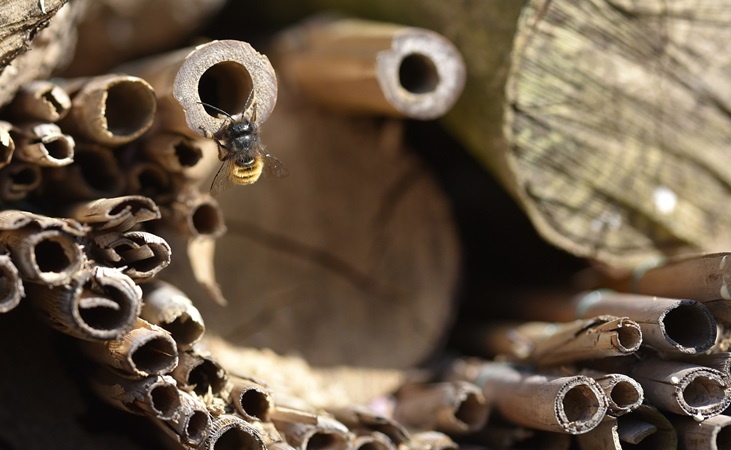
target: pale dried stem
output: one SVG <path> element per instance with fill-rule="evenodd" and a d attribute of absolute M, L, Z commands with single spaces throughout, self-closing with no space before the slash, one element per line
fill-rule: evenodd
<path fill-rule="evenodd" d="M 0 255 L 0 313 L 4 313 L 9 311 L 16 307 L 20 302 L 21 298 L 25 296 L 25 292 L 18 270 L 8 255 Z"/>
<path fill-rule="evenodd" d="M 38 165 L 18 161 L 14 161 L 0 169 L 0 200 L 7 202 L 12 202 L 22 200 L 35 191 L 41 186 L 42 180 L 42 174 L 41 169 Z"/>
<path fill-rule="evenodd" d="M 154 234 L 141 231 L 128 231 L 123 233 L 113 232 L 95 236 L 93 241 L 96 246 L 92 251 L 96 257 L 101 259 L 106 264 L 112 267 L 116 267 L 136 282 L 140 283 L 151 279 L 170 264 L 172 252 L 170 245 L 162 238 Z"/>
<path fill-rule="evenodd" d="M 16 148 L 14 155 L 24 161 L 46 167 L 60 167 L 68 165 L 73 162 L 76 143 L 72 137 L 63 133 L 57 124 L 49 123 L 33 123 L 22 126 L 19 133 L 15 136 Z"/>
<path fill-rule="evenodd" d="M 169 331 L 180 349 L 185 350 L 189 349 L 200 340 L 205 331 L 205 326 L 199 311 L 185 294 L 172 285 L 162 281 L 157 280 L 143 285 L 143 305 L 141 313 L 142 318 Z"/>
<path fill-rule="evenodd" d="M 441 116 L 451 109 L 461 94 L 465 84 L 466 72 L 463 59 L 456 47 L 444 37 L 430 30 L 393 24 L 350 19 L 329 20 L 325 18 L 317 18 L 285 32 L 279 39 L 277 47 L 277 63 L 284 79 L 310 100 L 340 111 L 355 113 L 379 114 L 428 120 Z"/>
<path fill-rule="evenodd" d="M 63 118 L 67 114 L 71 107 L 71 101 L 68 94 L 62 87 L 48 80 L 36 80 L 22 86 L 18 91 L 8 108 L 11 115 L 21 120 L 49 122 L 55 122 Z"/>
<path fill-rule="evenodd" d="M 270 421 L 270 411 L 272 408 L 272 399 L 270 391 L 265 387 L 254 381 L 238 377 L 232 377 L 230 381 L 232 385 L 229 394 L 229 402 L 234 405 L 237 412 L 245 419 L 250 422 L 257 421 Z"/>
<path fill-rule="evenodd" d="M 687 417 L 672 417 L 671 420 L 678 433 L 678 437 L 681 448 L 700 450 L 720 450 L 731 448 L 731 417 L 724 415 L 720 415 L 700 422 Z"/>
<path fill-rule="evenodd" d="M 181 407 L 181 393 L 177 388 L 175 380 L 171 376 L 158 375 L 140 379 L 129 379 L 119 376 L 108 371 L 101 371 L 91 378 L 91 386 L 101 398 L 117 408 L 139 415 L 145 415 L 168 421 L 176 416 Z"/>
<path fill-rule="evenodd" d="M 153 135 L 145 141 L 142 148 L 145 156 L 151 160 L 159 164 L 170 172 L 184 173 L 199 162 L 203 156 L 203 151 L 199 139 L 194 139 L 188 136 L 182 134 L 170 132 L 162 132 Z"/>
<path fill-rule="evenodd" d="M 223 368 L 212 357 L 200 353 L 194 350 L 180 352 L 178 366 L 173 370 L 171 374 L 178 382 L 182 389 L 189 391 L 194 392 L 198 395 L 205 395 L 210 392 L 214 395 L 221 393 L 227 386 L 227 375 Z"/>
<path fill-rule="evenodd" d="M 162 425 L 172 432 L 179 442 L 189 448 L 198 448 L 208 437 L 211 430 L 211 418 L 204 403 L 196 396 L 180 390 L 181 405 L 176 414 L 170 419 L 165 421 Z"/>
<path fill-rule="evenodd" d="M 226 414 L 215 418 L 212 423 L 209 437 L 206 441 L 206 450 L 265 450 L 266 446 L 258 432 L 244 420 L 236 416 Z"/>
<path fill-rule="evenodd" d="M 134 195 L 111 198 L 101 198 L 93 201 L 72 206 L 69 210 L 67 215 L 82 223 L 94 226 L 98 230 L 116 229 L 118 231 L 126 231 L 140 223 L 161 218 L 160 210 L 152 200 L 146 197 Z"/>
<path fill-rule="evenodd" d="M 636 409 L 643 403 L 644 397 L 644 392 L 641 385 L 634 379 L 626 375 L 617 373 L 602 373 L 591 371 L 582 371 L 581 373 L 590 377 L 597 381 L 603 390 L 608 400 L 609 414 L 616 416 L 624 415 Z"/>
<path fill-rule="evenodd" d="M 406 428 L 402 424 L 391 418 L 365 407 L 359 406 L 350 406 L 336 409 L 332 409 L 328 410 L 335 418 L 351 430 L 356 432 L 369 434 L 376 433 L 386 436 L 395 447 L 405 443 L 410 440 L 410 435 Z"/>
<path fill-rule="evenodd" d="M 111 149 L 96 145 L 82 144 L 75 147 L 74 163 L 61 169 L 46 172 L 44 194 L 67 201 L 80 200 L 88 200 L 115 197 L 121 194 L 125 186 L 125 179 L 116 159 L 112 153 Z"/>
<path fill-rule="evenodd" d="M 110 146 L 119 146 L 137 139 L 153 125 L 156 109 L 156 98 L 152 87 L 143 79 L 126 75 L 110 74 L 91 78 L 67 80 L 65 86 L 72 97 L 72 107 L 68 115 L 60 122 L 64 128 L 95 143 Z"/>
<path fill-rule="evenodd" d="M 347 428 L 341 423 L 332 418 L 325 416 L 317 415 L 315 424 L 282 420 L 280 416 L 273 416 L 272 419 L 276 427 L 283 435 L 287 443 L 299 450 L 306 450 L 315 447 L 326 447 L 332 450 L 344 450 L 349 449 L 352 445 L 352 437 Z"/>

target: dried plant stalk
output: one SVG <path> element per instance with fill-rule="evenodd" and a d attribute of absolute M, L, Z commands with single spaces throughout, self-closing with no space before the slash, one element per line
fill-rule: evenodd
<path fill-rule="evenodd" d="M 620 441 L 630 445 L 641 446 L 644 448 L 673 449 L 678 447 L 678 436 L 673 426 L 664 415 L 655 408 L 647 404 L 644 404 L 635 410 L 627 414 L 617 418 L 618 424 L 617 431 Z"/>
<path fill-rule="evenodd" d="M 211 195 L 198 192 L 188 188 L 187 192 L 181 193 L 171 207 L 170 214 L 166 217 L 166 221 L 173 226 L 181 233 L 186 236 L 195 238 L 199 237 L 216 238 L 224 234 L 226 230 L 223 213 L 219 204 Z"/>
<path fill-rule="evenodd" d="M 180 399 L 180 407 L 171 418 L 167 419 L 163 422 L 157 422 L 164 430 L 173 435 L 176 440 L 187 448 L 199 448 L 208 437 L 211 430 L 212 421 L 205 404 L 195 396 L 183 391 L 179 391 Z"/>
<path fill-rule="evenodd" d="M 223 368 L 211 357 L 200 353 L 194 350 L 179 353 L 179 362 L 177 367 L 173 370 L 171 374 L 178 382 L 182 389 L 194 392 L 198 395 L 204 395 L 210 392 L 214 395 L 220 394 L 227 384 L 227 375 Z"/>
<path fill-rule="evenodd" d="M 67 92 L 57 84 L 47 80 L 36 80 L 22 86 L 17 92 L 13 100 L 9 106 L 10 113 L 15 117 L 22 120 L 48 122 L 55 122 L 66 116 L 71 107 L 71 101 Z"/>
<path fill-rule="evenodd" d="M 245 379 L 238 377 L 232 377 L 230 381 L 232 385 L 229 394 L 229 402 L 234 405 L 235 409 L 242 417 L 248 421 L 269 421 L 270 410 L 272 409 L 272 400 L 271 395 L 268 389 L 255 381 Z"/>
<path fill-rule="evenodd" d="M 339 421 L 351 430 L 357 433 L 371 434 L 375 433 L 386 436 L 394 446 L 399 446 L 410 440 L 410 434 L 404 426 L 395 420 L 385 416 L 367 408 L 358 406 L 352 406 L 335 409 L 330 409 L 329 412 Z"/>
<path fill-rule="evenodd" d="M 141 313 L 142 318 L 169 331 L 180 349 L 185 350 L 190 349 L 204 335 L 205 327 L 203 320 L 198 310 L 187 296 L 171 284 L 157 280 L 143 285 L 143 305 Z"/>
<path fill-rule="evenodd" d="M 68 165 L 73 162 L 75 147 L 75 141 L 71 136 L 64 134 L 56 124 L 50 123 L 35 123 L 24 125 L 16 136 L 16 149 L 14 154 L 21 160 L 41 166 L 48 167 L 59 167 Z"/>
<path fill-rule="evenodd" d="M 161 129 L 182 133 L 192 137 L 205 136 L 203 129 L 213 133 L 219 130 L 229 119 L 212 111 L 208 113 L 200 102 L 208 103 L 233 115 L 242 114 L 247 99 L 253 89 L 253 101 L 256 105 L 257 115 L 255 123 L 259 125 L 266 120 L 273 110 L 277 96 L 276 76 L 266 56 L 258 53 L 246 42 L 226 40 L 212 42 L 195 47 L 125 65 L 120 69 L 144 78 L 154 86 L 158 96 L 159 112 L 157 119 Z"/>
<path fill-rule="evenodd" d="M 65 87 L 72 97 L 72 107 L 68 115 L 60 122 L 64 128 L 95 143 L 108 146 L 118 146 L 132 141 L 140 137 L 153 123 L 157 106 L 154 90 L 145 80 L 127 75 L 111 74 L 85 79 L 67 80 Z"/>
<path fill-rule="evenodd" d="M 470 383 L 463 381 L 455 381 L 423 385 L 412 384 L 402 387 L 396 395 L 396 402 L 393 414 L 394 419 L 408 427 L 424 430 L 435 430 L 450 433 L 465 433 L 477 431 L 485 425 L 488 417 L 488 408 L 480 388 Z"/>
<path fill-rule="evenodd" d="M 277 428 L 282 434 L 288 444 L 299 450 L 305 450 L 315 445 L 321 445 L 334 450 L 344 450 L 349 449 L 352 445 L 352 437 L 346 427 L 341 423 L 332 418 L 320 415 L 316 416 L 316 424 L 280 420 L 282 416 L 278 415 L 271 418 Z"/>
<path fill-rule="evenodd" d="M 0 240 L 10 251 L 11 257 L 23 279 L 30 282 L 53 286 L 61 285 L 68 282 L 81 268 L 86 260 L 81 246 L 77 241 L 76 237 L 58 229 L 51 229 L 39 230 L 34 227 L 0 232 Z"/>
<path fill-rule="evenodd" d="M 632 363 L 628 374 L 642 385 L 646 397 L 651 404 L 663 410 L 704 420 L 719 414 L 731 404 L 731 392 L 724 374 L 714 369 L 672 361 L 658 360 L 641 360 Z"/>
<path fill-rule="evenodd" d="M 10 131 L 13 129 L 13 125 L 8 122 L 0 121 L 0 168 L 5 166 L 10 163 L 13 154 L 15 149 L 15 143 Z"/>
<path fill-rule="evenodd" d="M 146 221 L 155 220 L 161 217 L 159 208 L 152 200 L 146 197 L 134 195 L 111 198 L 102 198 L 74 206 L 68 211 L 68 216 L 82 223 L 94 226 L 95 229 L 102 230 L 115 229 L 119 231 L 126 231 L 138 224 Z"/>
<path fill-rule="evenodd" d="M 34 164 L 16 161 L 14 161 L 0 169 L 0 200 L 7 202 L 14 202 L 25 198 L 40 187 L 42 182 L 42 176 L 40 167 Z"/>
<path fill-rule="evenodd" d="M 578 445 L 581 450 L 622 450 L 622 446 L 618 432 L 618 421 L 616 417 L 611 416 L 607 416 L 597 427 L 586 433 L 577 436 L 576 439 Z"/>
<path fill-rule="evenodd" d="M 91 200 L 102 198 L 116 197 L 121 194 L 125 186 L 125 178 L 113 154 L 111 149 L 97 145 L 83 144 L 75 148 L 74 163 L 59 170 L 47 171 L 45 180 L 44 194 L 69 201 L 74 200 Z"/>
<path fill-rule="evenodd" d="M 413 433 L 411 440 L 404 444 L 404 447 L 409 450 L 427 449 L 434 450 L 457 450 L 459 447 L 450 437 L 440 432 L 430 431 L 426 432 Z"/>
<path fill-rule="evenodd" d="M 116 369 L 121 375 L 133 378 L 145 378 L 156 375 L 162 375 L 170 372 L 178 365 L 178 354 L 175 342 L 167 331 L 157 326 L 138 318 L 133 328 L 117 338 L 100 342 L 89 342 L 84 345 L 85 352 L 96 361 Z"/>
<path fill-rule="evenodd" d="M 482 388 L 488 404 L 511 422 L 531 428 L 548 431 L 575 434 L 585 433 L 598 425 L 604 417 L 608 408 L 608 402 L 600 385 L 591 378 L 581 375 L 569 377 L 559 377 L 521 372 L 506 364 L 461 361 L 453 366 L 451 378 L 473 382 Z"/>
<path fill-rule="evenodd" d="M 607 398 L 609 407 L 608 414 L 615 416 L 620 416 L 628 413 L 636 409 L 643 403 L 644 397 L 644 392 L 641 385 L 634 379 L 626 375 L 618 373 L 606 373 L 584 370 L 580 374 L 589 376 L 596 380 L 603 390 Z"/>
<path fill-rule="evenodd" d="M 139 314 L 141 301 L 141 291 L 131 279 L 116 269 L 99 267 L 78 271 L 68 282 L 49 289 L 48 285 L 27 284 L 28 297 L 40 308 L 45 311 L 52 326 L 65 333 L 86 340 L 106 340 L 119 338 L 133 328 Z"/>
<path fill-rule="evenodd" d="M 538 296 L 521 300 L 520 307 L 524 316 L 528 310 L 532 318 L 542 320 L 566 321 L 603 315 L 611 315 L 630 318 L 640 324 L 644 344 L 665 353 L 701 354 L 712 347 L 717 335 L 716 323 L 712 315 L 703 304 L 690 300 L 681 300 L 629 294 L 622 294 L 609 291 L 594 291 L 571 298 Z"/>
<path fill-rule="evenodd" d="M 209 437 L 206 441 L 206 450 L 212 450 L 222 448 L 257 450 L 265 450 L 266 446 L 261 437 L 255 429 L 245 421 L 237 416 L 225 414 L 214 419 L 211 426 Z"/>
<path fill-rule="evenodd" d="M 128 231 L 123 233 L 113 232 L 95 236 L 94 243 L 98 247 L 92 250 L 95 256 L 111 267 L 117 267 L 136 282 L 143 282 L 152 278 L 170 264 L 172 250 L 164 239 L 154 234 L 141 231 Z"/>
<path fill-rule="evenodd" d="M 721 450 L 729 447 L 729 436 L 731 433 L 731 417 L 724 414 L 699 422 L 691 418 L 683 417 L 673 417 L 671 420 L 678 433 L 679 446 L 681 449 L 708 450 Z"/>
<path fill-rule="evenodd" d="M 600 316 L 594 318 L 564 323 L 537 322 L 492 324 L 480 329 L 466 332 L 466 338 L 484 352 L 495 355 L 505 355 L 537 365 L 559 365 L 583 360 L 626 355 L 638 350 L 642 342 L 642 333 L 640 325 L 626 317 Z"/>
<path fill-rule="evenodd" d="M 143 143 L 143 147 L 144 155 L 151 160 L 156 162 L 170 172 L 184 172 L 198 163 L 203 156 L 202 146 L 199 144 L 199 140 L 193 139 L 188 136 L 182 134 L 170 132 L 162 132 L 153 135 Z"/>
<path fill-rule="evenodd" d="M 284 78 L 305 96 L 311 100 L 338 110 L 360 113 L 373 113 L 427 120 L 436 118 L 449 111 L 461 94 L 465 84 L 466 72 L 463 59 L 456 47 L 444 37 L 430 30 L 393 24 L 350 19 L 329 19 L 322 17 L 311 20 L 284 33 L 277 41 L 278 65 Z"/>
<path fill-rule="evenodd" d="M 397 450 L 397 448 L 391 440 L 384 434 L 377 432 L 371 432 L 364 434 L 359 434 L 353 439 L 352 450 Z"/>
<path fill-rule="evenodd" d="M 715 353 L 696 355 L 685 355 L 675 359 L 691 364 L 693 364 L 708 367 L 719 371 L 731 380 L 731 352 L 720 352 L 719 353 Z"/>
<path fill-rule="evenodd" d="M 168 421 L 178 416 L 182 404 L 180 391 L 177 389 L 175 380 L 169 376 L 160 375 L 139 379 L 127 379 L 107 371 L 99 371 L 91 380 L 92 386 L 100 398 L 120 409 L 139 415 L 145 415 Z"/>
<path fill-rule="evenodd" d="M 127 192 L 148 197 L 159 203 L 170 201 L 174 197 L 174 193 L 177 189 L 176 183 L 173 179 L 170 173 L 157 163 L 148 161 L 135 161 L 126 171 Z"/>
<path fill-rule="evenodd" d="M 16 307 L 20 302 L 21 298 L 25 296 L 25 292 L 17 269 L 8 255 L 0 255 L 0 313 L 4 313 L 9 311 Z"/>

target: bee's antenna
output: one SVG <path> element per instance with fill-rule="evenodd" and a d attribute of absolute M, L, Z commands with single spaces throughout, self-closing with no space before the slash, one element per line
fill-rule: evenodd
<path fill-rule="evenodd" d="M 234 120 L 232 116 L 230 114 L 223 110 L 207 103 L 203 102 L 197 102 L 197 103 L 210 108 L 225 115 L 226 116 L 231 120 L 233 121 Z"/>
<path fill-rule="evenodd" d="M 251 103 L 253 99 L 253 97 L 254 91 L 253 86 L 248 96 L 243 109 L 242 111 L 242 115 L 251 105 Z"/>

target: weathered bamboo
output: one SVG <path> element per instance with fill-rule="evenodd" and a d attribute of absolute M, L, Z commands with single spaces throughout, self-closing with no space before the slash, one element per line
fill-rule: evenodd
<path fill-rule="evenodd" d="M 8 255 L 0 255 L 0 313 L 4 313 L 9 311 L 16 307 L 20 302 L 21 298 L 25 296 L 25 293 L 18 270 Z"/>
<path fill-rule="evenodd" d="M 182 389 L 195 393 L 198 395 L 204 395 L 210 392 L 214 395 L 218 394 L 226 387 L 228 378 L 225 371 L 214 359 L 207 355 L 202 354 L 194 350 L 179 352 L 179 362 L 177 367 L 173 370 L 171 374 L 178 382 Z"/>
<path fill-rule="evenodd" d="M 91 385 L 99 397 L 116 407 L 134 414 L 151 416 L 163 420 L 169 420 L 176 417 L 181 407 L 181 392 L 177 389 L 175 380 L 171 376 L 158 375 L 140 379 L 130 379 L 124 378 L 105 370 L 97 372 L 91 379 Z"/>
<path fill-rule="evenodd" d="M 172 250 L 166 241 L 160 237 L 151 233 L 140 231 L 128 231 L 123 233 L 113 232 L 95 236 L 93 242 L 97 247 L 92 250 L 93 254 L 109 266 L 119 268 L 125 274 L 137 282 L 143 282 L 152 278 L 170 264 Z"/>
<path fill-rule="evenodd" d="M 625 316 L 641 325 L 643 344 L 665 353 L 701 354 L 712 347 L 717 335 L 716 321 L 704 305 L 695 301 L 616 293 L 611 291 L 592 291 L 572 297 L 558 296 L 536 296 L 524 298 L 507 307 L 515 309 L 509 313 L 524 316 L 528 314 L 533 320 L 566 321 L 602 315 Z"/>
<path fill-rule="evenodd" d="M 78 200 L 90 200 L 115 197 L 121 194 L 125 186 L 125 179 L 117 161 L 112 153 L 111 149 L 97 145 L 81 144 L 75 147 L 74 163 L 61 169 L 46 172 L 45 179 L 44 194 L 67 201 Z"/>
<path fill-rule="evenodd" d="M 223 213 L 219 204 L 211 195 L 198 192 L 192 189 L 188 189 L 179 195 L 175 202 L 170 206 L 170 214 L 165 218 L 166 222 L 170 224 L 186 236 L 195 238 L 198 237 L 217 238 L 224 234 L 226 230 Z M 164 213 L 169 210 L 163 210 Z"/>
<path fill-rule="evenodd" d="M 351 448 L 352 444 L 352 436 L 347 428 L 341 423 L 332 418 L 325 416 L 317 415 L 315 424 L 282 420 L 280 416 L 273 416 L 272 420 L 277 428 L 283 436 L 288 444 L 299 450 L 306 450 L 315 446 L 328 448 L 334 450 L 345 450 Z"/>
<path fill-rule="evenodd" d="M 683 298 L 692 299 L 703 303 L 717 319 L 727 323 L 731 323 L 731 293 L 729 285 L 731 281 L 731 253 L 717 253 L 703 255 L 672 258 L 650 267 L 644 266 L 636 269 L 623 277 L 613 279 L 609 278 L 605 279 L 604 283 L 618 291 L 675 298 Z"/>
<path fill-rule="evenodd" d="M 24 199 L 39 188 L 42 182 L 42 176 L 41 169 L 38 165 L 18 161 L 14 161 L 9 164 L 0 168 L 0 200 L 7 202 L 12 202 Z"/>
<path fill-rule="evenodd" d="M 397 450 L 397 448 L 394 444 L 385 434 L 373 431 L 372 432 L 357 434 L 353 441 L 352 446 L 353 450 Z"/>
<path fill-rule="evenodd" d="M 77 240 L 83 233 L 83 229 L 67 226 L 67 222 L 52 219 L 35 221 L 38 216 L 20 211 L 10 210 L 0 212 L 0 241 L 10 250 L 10 255 L 22 278 L 27 281 L 47 285 L 61 285 L 65 283 L 79 271 L 86 260 L 82 251 L 82 246 Z"/>
<path fill-rule="evenodd" d="M 151 160 L 159 164 L 170 172 L 184 172 L 198 163 L 201 159 L 203 155 L 202 147 L 198 140 L 182 134 L 170 132 L 161 132 L 153 135 L 144 141 L 143 148 L 144 155 Z"/>
<path fill-rule="evenodd" d="M 177 185 L 170 173 L 157 163 L 149 161 L 135 161 L 130 167 L 125 170 L 126 174 L 127 191 L 133 194 L 145 196 L 150 198 L 159 203 L 170 201 L 174 196 L 177 189 Z"/>
<path fill-rule="evenodd" d="M 14 155 L 21 160 L 46 167 L 59 167 L 68 165 L 73 162 L 75 147 L 76 143 L 72 137 L 63 133 L 57 124 L 49 123 L 30 123 L 22 126 L 15 136 L 16 147 Z"/>
<path fill-rule="evenodd" d="M 678 436 L 675 429 L 666 416 L 661 413 L 654 407 L 648 404 L 644 404 L 635 410 L 627 414 L 617 418 L 618 424 L 617 431 L 620 441 L 629 445 L 642 446 L 642 448 L 663 449 L 674 449 L 678 447 Z"/>
<path fill-rule="evenodd" d="M 5 166 L 10 163 L 13 154 L 15 149 L 15 143 L 10 131 L 13 129 L 13 125 L 8 122 L 0 121 L 0 168 Z"/>
<path fill-rule="evenodd" d="M 488 448 L 499 450 L 504 450 L 516 448 L 526 448 L 548 450 L 568 450 L 571 446 L 573 436 L 563 433 L 557 433 L 530 429 L 512 424 L 507 424 L 499 420 L 493 420 L 491 419 L 483 429 L 473 435 L 474 442 L 484 445 Z M 583 436 L 593 433 L 595 429 L 578 436 Z"/>
<path fill-rule="evenodd" d="M 688 417 L 672 417 L 671 420 L 678 433 L 679 448 L 683 450 L 722 450 L 728 448 L 731 443 L 731 417 L 724 415 L 720 415 L 700 422 Z"/>
<path fill-rule="evenodd" d="M 59 123 L 72 133 L 98 144 L 109 146 L 119 146 L 136 139 L 152 126 L 156 110 L 156 98 L 152 87 L 144 79 L 120 74 L 110 74 L 86 79 L 67 80 L 64 86 L 72 98 L 72 106 L 68 115 Z"/>
<path fill-rule="evenodd" d="M 160 129 L 186 134 L 192 137 L 207 136 L 203 130 L 215 133 L 230 120 L 203 106 L 201 102 L 212 105 L 234 116 L 242 113 L 248 97 L 253 89 L 253 102 L 256 106 L 257 117 L 255 123 L 259 125 L 266 120 L 271 113 L 276 102 L 277 90 L 276 76 L 266 56 L 258 53 L 246 42 L 226 40 L 212 42 L 195 47 L 125 65 L 122 69 L 146 79 L 154 86 L 158 97 L 159 110 L 157 119 Z"/>
<path fill-rule="evenodd" d="M 318 17 L 284 32 L 279 38 L 276 46 L 277 64 L 283 78 L 308 99 L 336 110 L 357 113 L 381 114 L 427 120 L 436 118 L 448 112 L 462 93 L 466 76 L 464 62 L 457 48 L 444 37 L 430 30 L 393 24 L 351 19 L 336 19 Z"/>
<path fill-rule="evenodd" d="M 392 445 L 399 446 L 410 440 L 410 434 L 402 424 L 391 418 L 365 407 L 359 406 L 352 406 L 328 410 L 338 421 L 342 423 L 351 430 L 359 433 L 362 432 L 367 434 L 374 433 L 385 436 L 391 441 Z"/>
<path fill-rule="evenodd" d="M 724 374 L 714 369 L 674 361 L 656 360 L 640 360 L 630 364 L 628 374 L 642 385 L 646 397 L 649 403 L 663 410 L 678 414 L 690 416 L 698 420 L 704 420 L 719 414 L 731 404 L 731 389 L 728 384 L 728 380 Z"/>
<path fill-rule="evenodd" d="M 167 331 L 157 326 L 138 318 L 133 328 L 117 338 L 100 342 L 89 342 L 82 344 L 86 354 L 98 362 L 113 368 L 122 376 L 139 379 L 171 372 L 178 365 L 178 354 L 175 342 Z"/>
<path fill-rule="evenodd" d="M 183 391 L 178 391 L 180 398 L 180 406 L 173 416 L 163 422 L 158 422 L 166 431 L 170 431 L 177 441 L 187 448 L 198 448 L 208 437 L 211 430 L 212 421 L 205 404 L 201 400 L 195 396 Z"/>
<path fill-rule="evenodd" d="M 63 118 L 67 114 L 71 107 L 71 101 L 67 92 L 61 87 L 55 83 L 45 80 L 36 80 L 22 86 L 17 92 L 13 100 L 8 108 L 11 114 L 18 119 L 28 121 L 55 122 Z"/>
<path fill-rule="evenodd" d="M 208 439 L 206 441 L 206 450 L 234 450 L 238 449 L 255 450 L 265 450 L 266 446 L 258 432 L 244 420 L 234 415 L 224 414 L 214 419 L 212 423 Z"/>
<path fill-rule="evenodd" d="M 204 335 L 205 327 L 203 320 L 198 310 L 187 296 L 171 284 L 157 280 L 142 286 L 144 302 L 141 313 L 142 318 L 169 331 L 180 349 L 185 350 L 190 349 Z"/>
<path fill-rule="evenodd" d="M 627 375 L 616 373 L 600 373 L 589 371 L 582 371 L 582 374 L 589 376 L 598 382 L 603 390 L 608 400 L 608 414 L 616 416 L 620 416 L 628 413 L 636 409 L 643 403 L 644 397 L 644 392 L 641 385 L 635 380 Z"/>
<path fill-rule="evenodd" d="M 726 352 L 712 353 L 706 353 L 699 355 L 684 355 L 674 359 L 688 363 L 708 367 L 719 371 L 731 380 L 731 352 L 725 351 Z"/>
<path fill-rule="evenodd" d="M 113 268 L 95 267 L 77 272 L 71 279 L 63 284 L 50 288 L 46 285 L 36 284 L 26 284 L 27 296 L 47 314 L 50 324 L 60 331 L 84 340 L 106 340 L 119 338 L 133 328 L 139 314 L 141 301 L 141 291 L 130 278 Z"/>
<path fill-rule="evenodd" d="M 139 223 L 160 218 L 160 210 L 150 198 L 134 195 L 115 197 L 116 198 L 101 198 L 93 201 L 72 206 L 66 215 L 82 223 L 91 225 L 98 230 L 116 229 L 118 231 L 126 231 Z"/>
<path fill-rule="evenodd" d="M 574 434 L 585 433 L 598 425 L 604 417 L 608 408 L 608 402 L 601 386 L 591 378 L 581 375 L 566 377 L 560 377 L 522 372 L 509 365 L 476 361 L 460 361 L 452 367 L 451 379 L 461 379 L 472 382 L 483 389 L 487 403 L 509 421 L 524 426 L 541 430 Z"/>
<path fill-rule="evenodd" d="M 396 395 L 396 402 L 393 413 L 393 418 L 407 427 L 424 430 L 435 430 L 453 434 L 459 434 L 477 431 L 484 426 L 488 417 L 488 407 L 480 388 L 471 383 L 459 381 L 421 385 L 407 385 L 400 388 Z"/>
<path fill-rule="evenodd" d="M 256 421 L 270 421 L 269 412 L 272 408 L 272 400 L 271 395 L 268 389 L 255 381 L 233 376 L 230 380 L 232 385 L 229 394 L 229 401 L 240 415 L 249 422 Z"/>
<path fill-rule="evenodd" d="M 504 355 L 536 365 L 559 365 L 583 360 L 626 355 L 638 350 L 642 342 L 642 334 L 640 325 L 626 317 L 600 316 L 593 318 L 564 323 L 541 322 L 509 323 L 498 323 L 463 331 L 463 339 L 467 345 L 480 351 L 492 355 Z"/>
<path fill-rule="evenodd" d="M 424 432 L 414 433 L 411 438 L 403 447 L 409 450 L 429 449 L 432 450 L 457 450 L 459 447 L 450 437 L 442 433 L 433 431 L 428 431 Z"/>
<path fill-rule="evenodd" d="M 576 436 L 576 442 L 581 450 L 622 450 L 622 446 L 618 432 L 618 421 L 616 417 L 607 415 L 604 419 L 598 426 L 586 433 Z"/>

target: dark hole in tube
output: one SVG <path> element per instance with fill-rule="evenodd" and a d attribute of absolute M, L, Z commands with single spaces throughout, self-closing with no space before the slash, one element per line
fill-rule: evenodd
<path fill-rule="evenodd" d="M 132 355 L 132 361 L 138 370 L 145 372 L 151 375 L 165 373 L 173 369 L 176 363 L 177 352 L 174 343 L 170 340 L 163 337 L 155 337 L 146 342 L 136 349 Z"/>
<path fill-rule="evenodd" d="M 188 440 L 194 443 L 202 442 L 210 425 L 210 419 L 208 413 L 203 411 L 194 411 L 190 417 L 186 425 L 185 430 Z"/>
<path fill-rule="evenodd" d="M 219 108 L 233 116 L 240 114 L 243 110 L 246 101 L 253 87 L 251 76 L 243 66 L 237 63 L 226 61 L 214 65 L 204 72 L 199 81 L 198 88 L 201 101 Z M 207 113 L 213 117 L 218 117 L 220 113 L 204 105 Z"/>
<path fill-rule="evenodd" d="M 412 93 L 417 94 L 423 94 L 434 91 L 438 85 L 439 79 L 437 69 L 433 61 L 425 55 L 417 53 L 413 53 L 404 57 L 399 68 L 399 81 L 403 88 Z"/>
<path fill-rule="evenodd" d="M 195 385 L 194 392 L 199 395 L 204 395 L 208 392 L 209 387 L 214 394 L 219 392 L 224 386 L 225 382 L 220 369 L 216 364 L 208 360 L 204 360 L 197 366 L 191 370 L 188 378 L 188 384 Z"/>
<path fill-rule="evenodd" d="M 173 413 L 180 407 L 180 397 L 177 389 L 175 385 L 162 384 L 154 387 L 150 393 L 152 407 L 163 417 L 172 417 Z"/>
<path fill-rule="evenodd" d="M 568 390 L 565 395 L 563 401 L 564 410 L 567 418 L 570 422 L 584 422 L 590 420 L 598 411 L 599 405 L 598 400 L 593 392 L 588 386 L 582 385 L 578 385 Z"/>
<path fill-rule="evenodd" d="M 221 218 L 218 209 L 213 205 L 206 203 L 202 203 L 192 212 L 192 224 L 196 232 L 201 235 L 208 235 L 213 234 L 220 229 L 221 223 Z"/>
<path fill-rule="evenodd" d="M 59 273 L 67 269 L 72 263 L 70 258 L 63 243 L 52 239 L 46 239 L 37 243 L 34 248 L 34 254 L 37 266 L 41 272 L 50 273 L 48 272 Z"/>
<path fill-rule="evenodd" d="M 706 351 L 715 339 L 715 324 L 712 323 L 712 319 L 706 312 L 701 304 L 689 303 L 685 303 L 678 306 L 667 313 L 662 320 L 667 336 L 681 346 L 688 348 L 696 349 L 696 351 Z"/>
<path fill-rule="evenodd" d="M 268 397 L 266 394 L 255 389 L 250 389 L 242 393 L 240 400 L 243 411 L 250 416 L 257 418 L 260 420 L 264 421 L 268 420 L 268 414 L 270 405 Z"/>
<path fill-rule="evenodd" d="M 127 136 L 135 134 L 151 122 L 155 107 L 155 101 L 154 93 L 144 84 L 138 81 L 122 81 L 108 88 L 107 94 L 105 116 L 107 120 L 107 129 L 113 134 L 119 136 Z"/>
<path fill-rule="evenodd" d="M 224 431 L 222 435 L 217 439 L 213 446 L 213 449 L 218 450 L 257 450 L 261 447 L 256 439 L 246 431 L 235 426 L 234 426 Z"/>

